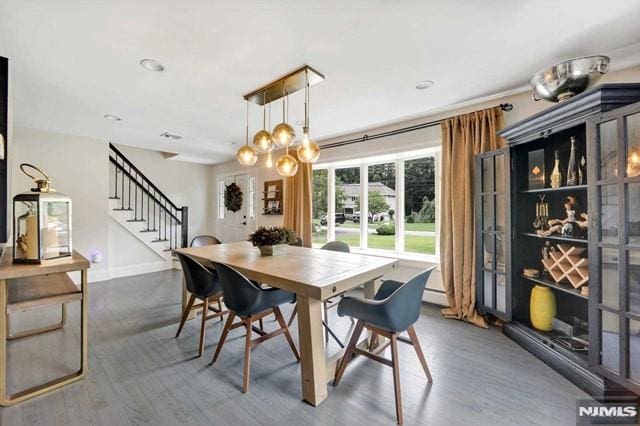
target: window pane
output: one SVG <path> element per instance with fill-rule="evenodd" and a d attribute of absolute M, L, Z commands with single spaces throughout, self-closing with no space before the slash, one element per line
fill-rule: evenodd
<path fill-rule="evenodd" d="M 328 170 L 326 169 L 313 170 L 312 180 L 313 178 L 313 203 L 312 207 L 313 223 L 312 235 L 314 244 L 323 244 L 327 242 L 327 222 L 328 200 L 327 196 L 328 192 Z"/>
<path fill-rule="evenodd" d="M 627 185 L 627 202 L 628 224 L 628 234 L 629 244 L 636 244 L 640 245 L 640 183 L 631 183 Z"/>
<path fill-rule="evenodd" d="M 605 179 L 612 178 L 617 176 L 617 124 L 616 120 L 612 120 L 599 125 L 600 146 L 600 179 Z"/>
<path fill-rule="evenodd" d="M 602 311 L 602 365 L 613 372 L 618 373 L 619 369 L 619 316 L 615 314 L 606 311 Z"/>
<path fill-rule="evenodd" d="M 494 235 L 492 234 L 483 233 L 483 265 L 485 269 L 493 269 L 493 264 L 494 242 Z"/>
<path fill-rule="evenodd" d="M 627 159 L 627 176 L 631 177 L 636 176 L 640 176 L 640 112 L 627 117 L 626 121 Z"/>
<path fill-rule="evenodd" d="M 335 170 L 335 232 L 336 240 L 343 241 L 352 247 L 360 247 L 359 205 L 360 191 L 360 167 L 350 167 Z"/>
<path fill-rule="evenodd" d="M 601 241 L 611 243 L 618 243 L 618 212 L 619 208 L 618 203 L 617 189 L 616 185 L 602 185 L 600 189 L 601 219 Z"/>
<path fill-rule="evenodd" d="M 502 194 L 496 197 L 496 202 L 495 206 L 496 210 L 496 230 L 499 231 L 504 232 L 505 230 L 506 217 L 505 212 L 505 198 Z"/>
<path fill-rule="evenodd" d="M 404 251 L 423 254 L 435 254 L 435 224 L 436 210 L 435 191 L 436 187 L 435 174 L 435 157 L 426 157 L 417 159 L 404 161 L 405 201 L 405 227 L 404 236 L 405 244 Z"/>
<path fill-rule="evenodd" d="M 496 308 L 498 311 L 505 312 L 506 310 L 506 279 L 505 275 L 499 274 L 495 274 L 496 284 Z"/>
<path fill-rule="evenodd" d="M 497 233 L 495 236 L 496 263 L 496 270 L 501 272 L 505 272 L 505 248 L 504 239 L 505 237 L 503 233 Z"/>
<path fill-rule="evenodd" d="M 495 306 L 493 298 L 493 285 L 494 287 L 493 278 L 493 274 L 490 272 L 484 272 L 483 295 L 484 293 L 484 305 L 490 308 L 494 308 Z"/>
<path fill-rule="evenodd" d="M 493 161 L 494 161 L 493 157 L 487 157 L 482 159 L 482 192 L 490 192 L 494 191 Z"/>
<path fill-rule="evenodd" d="M 628 275 L 629 307 L 630 311 L 640 315 L 640 251 L 636 250 L 630 250 L 628 253 L 628 263 L 627 261 Z"/>
<path fill-rule="evenodd" d="M 395 250 L 395 229 L 396 181 L 395 162 L 390 163 L 378 164 L 368 166 L 368 213 L 369 217 L 368 222 L 368 248 L 390 250 Z M 358 202 L 357 209 L 360 212 L 360 206 Z"/>
<path fill-rule="evenodd" d="M 482 196 L 483 202 L 483 229 L 488 230 L 495 230 L 494 223 L 494 195 L 488 195 L 486 196 Z"/>
<path fill-rule="evenodd" d="M 629 320 L 629 369 L 629 375 L 631 380 L 637 383 L 640 383 L 640 321 Z"/>
<path fill-rule="evenodd" d="M 504 193 L 504 155 L 497 155 L 495 158 L 495 188 L 496 192 L 500 193 Z"/>
<path fill-rule="evenodd" d="M 618 276 L 619 252 L 617 249 L 605 248 L 601 249 L 600 263 L 602 283 L 602 298 L 601 303 L 612 308 L 618 309 Z"/>

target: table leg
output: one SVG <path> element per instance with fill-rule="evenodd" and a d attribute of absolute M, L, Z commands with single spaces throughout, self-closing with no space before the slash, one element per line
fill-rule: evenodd
<path fill-rule="evenodd" d="M 299 295 L 297 299 L 299 340 L 301 359 L 301 368 L 303 399 L 313 406 L 317 406 L 327 398 L 326 364 L 325 355 L 324 340 L 322 328 L 322 313 L 323 305 L 320 300 L 310 298 Z"/>

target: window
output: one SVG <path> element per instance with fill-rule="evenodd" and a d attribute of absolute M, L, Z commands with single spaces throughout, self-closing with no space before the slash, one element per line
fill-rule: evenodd
<path fill-rule="evenodd" d="M 395 223 L 396 195 L 396 177 L 395 162 L 388 162 L 386 163 L 369 165 L 367 169 L 368 171 L 367 213 L 368 211 L 367 240 L 367 247 L 372 249 L 395 250 L 395 237 L 396 228 Z"/>
<path fill-rule="evenodd" d="M 415 151 L 332 164 L 314 165 L 313 186 L 314 244 L 319 245 L 332 240 L 345 241 L 355 251 L 387 252 L 412 258 L 426 258 L 431 261 L 437 261 L 439 238 L 438 234 L 439 212 L 439 148 Z"/>
<path fill-rule="evenodd" d="M 335 240 L 343 241 L 352 247 L 360 247 L 360 209 L 357 201 L 360 197 L 360 167 L 350 167 L 348 168 L 340 168 L 334 170 L 335 176 L 335 213 L 334 218 L 329 218 L 334 220 L 335 234 Z"/>
<path fill-rule="evenodd" d="M 328 169 L 317 169 L 313 171 L 312 177 L 313 181 L 313 205 L 312 207 L 313 223 L 312 235 L 313 239 L 313 244 L 322 245 L 327 242 L 327 223 L 328 201 L 327 195 L 328 185 Z"/>

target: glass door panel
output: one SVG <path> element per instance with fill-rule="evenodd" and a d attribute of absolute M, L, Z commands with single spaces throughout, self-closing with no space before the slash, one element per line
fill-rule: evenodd
<path fill-rule="evenodd" d="M 510 284 L 507 273 L 508 267 L 508 259 L 506 255 L 509 249 L 507 240 L 508 230 L 508 197 L 504 189 L 510 187 L 508 182 L 509 174 L 508 150 L 500 150 L 482 154 L 476 157 L 476 193 L 475 197 L 476 213 L 476 263 L 479 267 L 476 275 L 477 287 L 477 304 L 480 310 L 489 313 L 506 320 L 510 320 Z"/>

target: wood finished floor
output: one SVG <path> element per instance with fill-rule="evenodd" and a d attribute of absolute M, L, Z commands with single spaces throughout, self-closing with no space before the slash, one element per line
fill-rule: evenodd
<path fill-rule="evenodd" d="M 283 337 L 270 340 L 253 351 L 249 394 L 241 394 L 244 339 L 239 329 L 232 332 L 216 365 L 208 366 L 222 327 L 222 322 L 209 322 L 205 356 L 196 360 L 199 321 L 189 321 L 179 339 L 174 339 L 180 307 L 181 271 L 167 271 L 90 284 L 90 345 L 89 376 L 82 381 L 57 391 L 0 411 L 0 425 L 357 425 L 391 425 L 395 423 L 393 386 L 391 369 L 360 357 L 349 366 L 338 388 L 329 387 L 329 397 L 320 407 L 314 408 L 301 401 L 300 371 Z M 401 376 L 405 425 L 575 425 L 575 400 L 585 394 L 503 335 L 498 329 L 483 330 L 460 322 L 442 319 L 436 307 L 423 306 L 423 315 L 416 326 L 434 378 L 432 386 L 427 384 L 416 357 L 409 346 L 400 344 Z M 12 391 L 45 379 L 49 380 L 77 367 L 78 307 L 72 306 L 66 329 L 9 343 L 9 384 Z M 330 322 L 342 337 L 349 332 L 350 322 L 331 311 Z M 45 312 L 29 312 L 30 318 L 55 320 L 56 309 Z M 33 322 L 22 314 L 13 322 L 17 329 Z M 284 310 L 286 319 L 293 306 L 287 306 Z M 297 343 L 297 330 L 294 323 L 293 333 Z M 276 327 L 269 319 L 265 326 Z"/>

